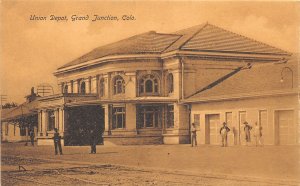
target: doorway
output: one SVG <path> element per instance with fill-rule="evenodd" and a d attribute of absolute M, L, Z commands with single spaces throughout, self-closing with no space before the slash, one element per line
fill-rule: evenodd
<path fill-rule="evenodd" d="M 275 135 L 275 145 L 286 145 L 295 144 L 296 142 L 296 135 L 295 133 L 296 129 L 294 125 L 294 114 L 293 110 L 281 110 L 279 111 L 275 111 Z"/>
<path fill-rule="evenodd" d="M 104 131 L 104 109 L 100 106 L 79 106 L 75 107 L 72 107 L 66 108 L 65 115 L 66 113 L 65 124 L 65 130 L 64 141 L 66 146 L 80 146 L 89 145 L 90 143 L 90 134 L 91 130 L 93 130 L 97 132 L 98 136 L 98 144 L 103 144 L 103 139 L 102 135 Z"/>
<path fill-rule="evenodd" d="M 221 126 L 220 125 L 220 115 L 218 114 L 209 114 L 205 116 L 206 123 L 205 130 L 206 131 L 205 138 L 205 143 L 208 144 L 219 145 L 220 143 L 220 139 L 219 130 Z"/>

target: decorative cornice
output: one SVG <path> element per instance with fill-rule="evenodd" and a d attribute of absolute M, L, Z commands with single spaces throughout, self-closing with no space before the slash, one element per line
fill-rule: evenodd
<path fill-rule="evenodd" d="M 146 60 L 153 59 L 166 59 L 174 57 L 185 57 L 183 56 L 191 57 L 195 57 L 203 59 L 223 60 L 253 62 L 257 61 L 262 62 L 276 62 L 280 61 L 284 58 L 289 58 L 287 57 L 291 55 L 267 54 L 245 53 L 227 53 L 220 51 L 194 51 L 177 50 L 161 54 L 144 54 L 122 55 L 117 55 L 107 56 L 100 58 L 88 61 L 75 65 L 61 68 L 56 70 L 54 73 L 55 77 L 60 74 L 70 72 L 99 64 L 106 63 L 114 61 L 137 60 L 148 59 Z"/>

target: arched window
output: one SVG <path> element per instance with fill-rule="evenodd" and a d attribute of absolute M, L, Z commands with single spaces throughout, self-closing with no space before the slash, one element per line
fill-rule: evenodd
<path fill-rule="evenodd" d="M 125 83 L 124 79 L 120 76 L 119 75 L 115 77 L 114 80 L 114 94 L 120 94 L 125 93 Z"/>
<path fill-rule="evenodd" d="M 99 93 L 100 97 L 103 97 L 104 95 L 105 89 L 104 78 L 101 78 L 99 82 Z"/>
<path fill-rule="evenodd" d="M 168 74 L 167 78 L 168 92 L 168 93 L 172 93 L 174 90 L 173 78 L 173 74 L 169 73 L 171 74 Z"/>
<path fill-rule="evenodd" d="M 86 86 L 84 81 L 83 81 L 80 86 L 80 93 L 85 94 L 86 92 Z"/>
<path fill-rule="evenodd" d="M 63 93 L 68 93 L 68 85 L 65 85 L 64 88 Z"/>
<path fill-rule="evenodd" d="M 147 81 L 146 79 L 145 86 L 145 92 L 148 93 L 152 93 L 153 91 L 153 80 L 149 79 Z"/>
<path fill-rule="evenodd" d="M 142 96 L 143 94 L 150 95 L 154 95 L 158 94 L 159 90 L 159 83 L 158 79 L 153 75 L 147 75 L 143 77 L 139 80 L 139 92 Z"/>

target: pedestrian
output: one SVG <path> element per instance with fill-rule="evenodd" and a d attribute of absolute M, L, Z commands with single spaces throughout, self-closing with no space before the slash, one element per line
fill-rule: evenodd
<path fill-rule="evenodd" d="M 192 148 L 194 145 L 197 146 L 197 136 L 196 132 L 197 132 L 195 127 L 195 123 L 192 123 L 191 130 L 191 144 Z"/>
<path fill-rule="evenodd" d="M 222 147 L 226 147 L 227 145 L 227 134 L 230 130 L 229 127 L 228 127 L 226 122 L 223 122 L 223 125 L 220 129 L 220 134 L 222 138 Z"/>
<path fill-rule="evenodd" d="M 61 156 L 63 154 L 62 152 L 61 141 L 61 137 L 59 133 L 58 134 L 58 129 L 56 128 L 54 128 L 54 132 L 55 131 L 53 139 L 54 139 L 55 154 L 56 156 L 58 153 L 58 148 Z"/>
<path fill-rule="evenodd" d="M 32 146 L 34 146 L 34 138 L 35 136 L 33 128 L 32 131 L 31 129 L 29 136 L 30 134 L 30 138 Z"/>
<path fill-rule="evenodd" d="M 260 125 L 259 126 L 257 122 L 255 122 L 254 133 L 255 138 L 256 146 L 261 145 L 262 145 L 261 139 L 262 137 L 262 127 Z"/>
<path fill-rule="evenodd" d="M 244 127 L 245 137 L 247 147 L 248 145 L 251 141 L 251 137 L 250 132 L 252 128 L 248 123 L 246 120 L 244 123 L 245 126 Z"/>
<path fill-rule="evenodd" d="M 91 150 L 91 154 L 94 154 L 92 153 L 96 154 L 96 146 L 98 141 L 97 134 L 96 130 L 95 129 L 91 129 L 90 134 L 90 142 Z"/>

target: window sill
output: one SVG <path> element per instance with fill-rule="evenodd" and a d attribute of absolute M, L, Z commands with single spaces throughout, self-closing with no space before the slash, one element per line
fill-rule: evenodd
<path fill-rule="evenodd" d="M 114 131 L 123 131 L 127 129 L 125 128 L 117 128 L 113 129 L 110 130 Z"/>
<path fill-rule="evenodd" d="M 139 94 L 139 97 L 143 97 L 152 96 L 160 96 L 160 94 L 146 94 L 142 93 L 144 94 Z"/>

